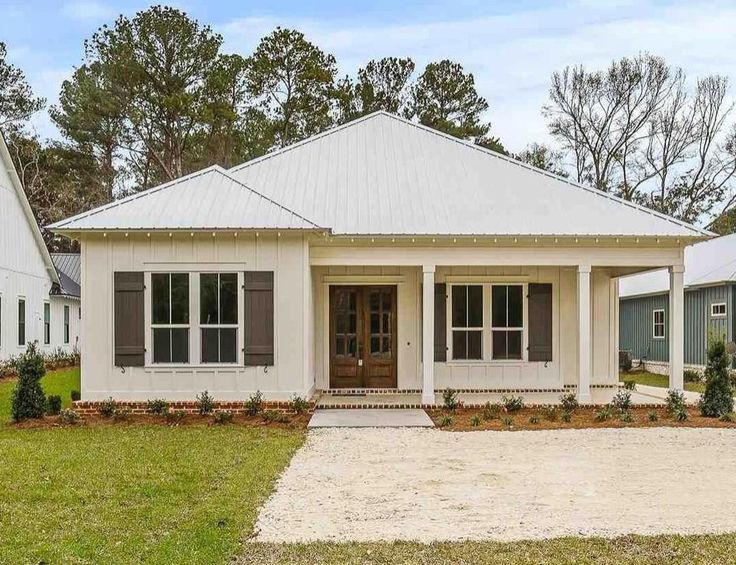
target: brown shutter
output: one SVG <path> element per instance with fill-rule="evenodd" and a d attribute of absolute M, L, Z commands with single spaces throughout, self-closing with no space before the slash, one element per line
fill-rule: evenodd
<path fill-rule="evenodd" d="M 528 355 L 529 361 L 542 362 L 552 361 L 552 285 L 548 283 L 542 284 L 529 284 L 528 304 L 529 312 L 529 334 Z"/>
<path fill-rule="evenodd" d="M 145 361 L 144 322 L 144 272 L 114 272 L 114 362 L 117 367 L 143 366 Z"/>
<path fill-rule="evenodd" d="M 244 360 L 246 366 L 264 365 L 274 366 L 274 272 L 254 271 L 245 273 L 244 280 L 244 307 L 245 311 Z"/>
<path fill-rule="evenodd" d="M 434 308 L 434 358 L 435 362 L 444 362 L 447 360 L 446 317 L 446 283 L 435 283 Z"/>

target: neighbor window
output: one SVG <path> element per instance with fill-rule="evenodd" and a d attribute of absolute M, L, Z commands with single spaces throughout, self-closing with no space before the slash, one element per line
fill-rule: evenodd
<path fill-rule="evenodd" d="M 722 317 L 726 316 L 726 303 L 712 303 L 711 306 L 711 317 Z"/>
<path fill-rule="evenodd" d="M 153 363 L 189 363 L 189 275 L 185 273 L 155 273 L 151 275 Z M 68 331 L 68 319 L 65 312 L 65 326 Z"/>
<path fill-rule="evenodd" d="M 70 340 L 70 308 L 68 305 L 64 305 L 63 314 L 63 343 L 68 344 Z"/>
<path fill-rule="evenodd" d="M 201 337 L 201 363 L 237 363 L 238 296 L 237 287 L 237 273 L 201 273 L 200 278 L 200 315 Z"/>
<path fill-rule="evenodd" d="M 26 342 L 25 331 L 25 299 L 18 299 L 18 346 L 24 346 Z"/>
<path fill-rule="evenodd" d="M 523 312 L 523 285 L 492 285 L 491 290 L 491 320 L 492 342 L 492 360 L 522 360 Z"/>
<path fill-rule="evenodd" d="M 50 329 L 51 325 L 50 320 L 51 313 L 50 312 L 50 303 L 46 302 L 44 304 L 44 344 L 48 345 L 51 341 L 50 337 Z"/>
<path fill-rule="evenodd" d="M 452 334 L 452 360 L 482 360 L 483 312 L 483 285 L 452 285 L 452 308 L 451 312 Z"/>
<path fill-rule="evenodd" d="M 653 337 L 657 339 L 665 337 L 665 313 L 664 309 L 653 310 Z"/>

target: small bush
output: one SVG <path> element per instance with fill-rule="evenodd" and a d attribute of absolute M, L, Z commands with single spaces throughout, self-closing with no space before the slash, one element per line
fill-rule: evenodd
<path fill-rule="evenodd" d="M 503 410 L 501 404 L 487 402 L 484 406 L 482 414 L 483 419 L 487 421 L 497 419 L 500 415 Z"/>
<path fill-rule="evenodd" d="M 165 414 L 166 421 L 169 423 L 176 424 L 181 422 L 185 419 L 186 415 L 186 411 L 178 409 L 180 410 L 167 411 Z"/>
<path fill-rule="evenodd" d="M 211 413 L 214 409 L 215 405 L 215 401 L 213 397 L 209 394 L 207 390 L 205 390 L 196 396 L 196 401 L 197 409 L 200 415 L 206 415 Z"/>
<path fill-rule="evenodd" d="M 649 411 L 651 412 L 648 412 L 648 419 L 650 422 L 654 422 L 658 421 L 659 418 L 657 412 L 653 411 Z"/>
<path fill-rule="evenodd" d="M 442 428 L 450 426 L 453 424 L 453 419 L 451 416 L 447 415 L 443 415 L 440 420 L 439 425 Z"/>
<path fill-rule="evenodd" d="M 731 413 L 727 413 L 722 415 L 719 419 L 720 421 L 724 422 L 733 423 L 736 419 L 736 413 L 735 415 L 732 411 Z"/>
<path fill-rule="evenodd" d="M 547 420 L 552 422 L 556 421 L 559 417 L 559 409 L 555 406 L 547 406 L 542 409 L 542 413 Z"/>
<path fill-rule="evenodd" d="M 302 414 L 308 411 L 310 407 L 310 403 L 305 399 L 300 396 L 295 394 L 292 398 L 289 404 L 289 409 L 296 414 Z"/>
<path fill-rule="evenodd" d="M 501 402 L 507 412 L 512 413 L 519 411 L 523 409 L 524 405 L 523 397 L 519 396 L 503 396 Z"/>
<path fill-rule="evenodd" d="M 622 412 L 621 417 L 621 421 L 627 423 L 631 423 L 635 421 L 635 420 L 632 413 L 629 410 Z"/>
<path fill-rule="evenodd" d="M 216 424 L 221 425 L 231 423 L 233 419 L 233 413 L 228 410 L 218 410 L 213 413 L 213 419 Z"/>
<path fill-rule="evenodd" d="M 65 409 L 60 411 L 59 416 L 59 421 L 64 424 L 75 424 L 79 422 L 80 418 L 79 414 L 72 409 Z"/>
<path fill-rule="evenodd" d="M 252 394 L 249 398 L 245 403 L 245 410 L 247 415 L 254 416 L 258 414 L 258 413 L 262 411 L 263 399 L 263 394 L 259 390 Z"/>
<path fill-rule="evenodd" d="M 630 391 L 635 390 L 636 382 L 632 379 L 624 379 L 624 389 L 628 390 Z"/>
<path fill-rule="evenodd" d="M 273 410 L 267 410 L 262 413 L 262 417 L 265 422 L 270 423 L 289 423 L 291 420 L 289 416 L 285 413 Z"/>
<path fill-rule="evenodd" d="M 538 415 L 535 414 L 530 417 L 529 422 L 531 424 L 539 424 L 541 421 L 541 417 Z"/>
<path fill-rule="evenodd" d="M 117 408 L 117 404 L 111 397 L 101 402 L 98 408 L 98 411 L 101 416 L 105 418 L 110 418 L 114 415 Z"/>
<path fill-rule="evenodd" d="M 481 420 L 480 416 L 476 415 L 472 417 L 471 421 L 471 425 L 472 427 L 476 427 L 480 426 L 481 422 Z"/>
<path fill-rule="evenodd" d="M 458 399 L 458 393 L 454 389 L 450 388 L 446 388 L 443 392 L 442 396 L 444 408 L 448 410 L 453 411 L 457 408 L 459 404 Z"/>
<path fill-rule="evenodd" d="M 705 371 L 705 389 L 699 401 L 699 408 L 703 416 L 717 418 L 734 410 L 733 390 L 729 376 L 729 366 L 731 362 L 731 357 L 726 351 L 724 342 L 719 340 L 712 343 L 708 348 L 707 363 Z"/>
<path fill-rule="evenodd" d="M 625 390 L 618 390 L 612 399 L 611 403 L 619 412 L 624 413 L 629 411 L 632 405 L 631 396 L 631 391 L 623 389 Z"/>
<path fill-rule="evenodd" d="M 71 400 L 74 402 L 82 400 L 81 399 L 81 395 L 80 391 L 76 390 L 72 390 L 70 393 Z"/>
<path fill-rule="evenodd" d="M 605 421 L 611 418 L 612 414 L 612 409 L 608 404 L 595 412 L 594 416 L 595 420 L 600 422 Z"/>
<path fill-rule="evenodd" d="M 153 399 L 147 401 L 147 412 L 151 414 L 158 415 L 165 415 L 169 410 L 169 403 L 164 399 Z"/>
<path fill-rule="evenodd" d="M 680 410 L 685 409 L 685 403 L 684 394 L 680 391 L 674 389 L 670 389 L 667 393 L 666 398 L 666 407 L 668 412 L 673 415 Z"/>
<path fill-rule="evenodd" d="M 37 346 L 35 342 L 29 344 L 25 352 L 15 361 L 15 366 L 18 376 L 18 380 L 12 395 L 12 417 L 16 422 L 31 418 L 40 418 L 44 415 L 47 405 L 45 395 L 39 380 L 45 375 L 45 364 L 42 356 L 38 351 Z"/>
<path fill-rule="evenodd" d="M 686 369 L 683 373 L 683 381 L 686 383 L 697 383 L 702 382 L 703 378 L 700 372 L 692 369 Z"/>
<path fill-rule="evenodd" d="M 129 408 L 119 407 L 114 410 L 112 417 L 113 421 L 118 422 L 128 421 L 131 417 L 131 412 Z"/>
<path fill-rule="evenodd" d="M 572 412 L 568 411 L 563 411 L 562 418 L 563 421 L 567 423 L 571 422 L 572 416 Z"/>
<path fill-rule="evenodd" d="M 513 418 L 506 416 L 501 419 L 501 422 L 504 427 L 512 427 L 514 423 L 514 422 Z"/>
<path fill-rule="evenodd" d="M 574 392 L 568 392 L 570 393 L 565 393 L 560 396 L 560 404 L 562 407 L 563 411 L 572 413 L 579 405 L 578 400 Z"/>
<path fill-rule="evenodd" d="M 58 395 L 52 395 L 47 398 L 47 413 L 51 415 L 57 415 L 60 413 L 62 405 L 62 398 Z"/>
<path fill-rule="evenodd" d="M 673 417 L 676 421 L 681 422 L 688 420 L 689 416 L 686 408 L 684 407 L 680 407 L 682 408 L 678 408 L 673 414 Z"/>

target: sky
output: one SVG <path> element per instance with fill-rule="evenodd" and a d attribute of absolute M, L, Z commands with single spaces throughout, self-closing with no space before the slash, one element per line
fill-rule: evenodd
<path fill-rule="evenodd" d="M 695 0 L 580 0 L 556 1 L 508 0 L 494 1 L 455 0 L 375 0 L 371 2 L 329 1 L 180 0 L 170 3 L 219 32 L 224 38 L 223 51 L 249 55 L 261 37 L 277 26 L 297 28 L 324 50 L 336 55 L 341 75 L 352 74 L 370 59 L 388 56 L 411 56 L 420 70 L 429 61 L 449 58 L 457 61 L 474 74 L 478 90 L 490 103 L 486 117 L 492 124 L 492 131 L 511 151 L 519 151 L 530 142 L 550 142 L 541 109 L 547 100 L 550 74 L 569 65 L 581 64 L 591 69 L 603 68 L 614 59 L 647 51 L 665 57 L 671 65 L 683 67 L 692 83 L 700 76 L 717 73 L 736 79 L 736 2 Z M 0 0 L 0 40 L 7 44 L 10 62 L 22 68 L 36 93 L 55 103 L 61 84 L 83 60 L 83 44 L 102 24 L 111 24 L 120 13 L 130 16 L 150 5 L 146 2 L 106 0 Z M 43 137 L 58 137 L 58 133 L 45 112 L 33 118 L 33 128 Z"/>

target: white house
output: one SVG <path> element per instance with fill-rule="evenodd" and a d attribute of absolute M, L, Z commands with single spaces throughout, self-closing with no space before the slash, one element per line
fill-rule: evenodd
<path fill-rule="evenodd" d="M 711 236 L 708 232 L 398 117 L 380 111 L 226 171 L 212 167 L 58 223 L 50 228 L 81 241 L 83 310 L 82 391 L 83 400 L 164 398 L 190 401 L 204 388 L 221 400 L 242 400 L 258 389 L 272 401 L 334 390 L 420 391 L 423 403 L 434 403 L 436 390 L 574 390 L 586 402 L 592 386 L 615 386 L 618 381 L 617 340 L 618 277 L 658 267 L 668 268 L 673 311 L 683 311 L 683 247 Z M 682 315 L 671 318 L 672 386 L 682 387 Z"/>
<path fill-rule="evenodd" d="M 0 134 L 0 361 L 22 353 L 30 342 L 37 341 L 41 350 L 48 353 L 61 348 L 68 353 L 79 347 L 80 307 L 79 286 L 58 273 L 46 246 L 16 172 L 5 142 Z"/>

